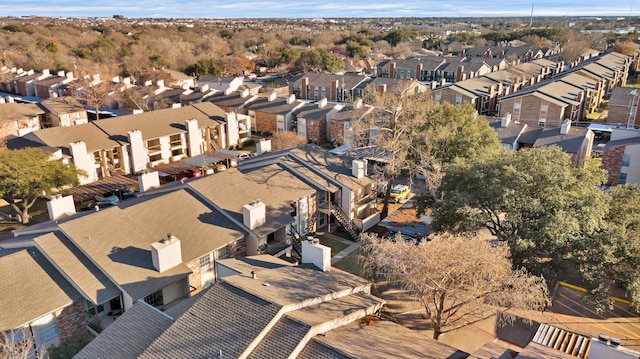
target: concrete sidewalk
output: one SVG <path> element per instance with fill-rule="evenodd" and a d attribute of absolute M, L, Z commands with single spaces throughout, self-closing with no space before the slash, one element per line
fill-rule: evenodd
<path fill-rule="evenodd" d="M 359 241 L 357 242 L 351 242 L 352 244 L 332 257 L 331 263 L 333 266 L 337 262 L 356 250 L 361 247 L 364 243 L 365 242 Z"/>

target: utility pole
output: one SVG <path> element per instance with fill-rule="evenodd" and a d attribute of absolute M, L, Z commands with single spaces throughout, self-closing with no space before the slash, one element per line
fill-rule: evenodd
<path fill-rule="evenodd" d="M 628 29 L 630 25 L 630 21 L 633 5 L 633 0 L 632 0 L 630 6 L 629 17 L 628 15 L 627 22 L 627 27 Z"/>
<path fill-rule="evenodd" d="M 530 22 L 529 26 L 530 28 L 532 27 L 533 19 L 534 3 L 533 1 L 532 3 L 531 14 L 530 18 Z"/>

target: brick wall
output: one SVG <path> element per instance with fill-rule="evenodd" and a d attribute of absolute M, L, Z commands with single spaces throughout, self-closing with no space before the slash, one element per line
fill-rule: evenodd
<path fill-rule="evenodd" d="M 333 120 L 330 123 L 330 141 L 332 142 L 336 141 L 342 144 L 344 144 L 344 127 L 345 121 L 341 121 Z"/>
<path fill-rule="evenodd" d="M 69 337 L 70 337 L 72 333 L 82 327 L 86 320 L 83 301 L 80 300 L 75 302 L 71 305 L 64 308 L 62 310 L 56 317 L 57 324 L 59 330 L 60 340 L 63 341 Z"/>
<path fill-rule="evenodd" d="M 326 134 L 327 128 L 326 121 L 326 117 L 323 117 L 319 120 L 311 120 L 307 119 L 306 124 L 306 128 L 307 140 L 315 143 L 320 145 L 327 142 Z"/>
<path fill-rule="evenodd" d="M 522 99 L 519 122 L 532 126 L 537 126 L 540 116 L 540 109 L 542 104 L 542 100 L 534 96 L 531 95 L 527 96 L 523 96 Z M 562 107 L 552 103 L 547 103 L 548 109 L 546 119 L 546 127 L 560 127 L 564 118 L 569 116 L 570 107 L 566 107 L 564 114 Z M 513 106 L 511 103 L 511 109 Z"/>
<path fill-rule="evenodd" d="M 618 146 L 610 148 L 605 147 L 602 158 L 602 168 L 608 171 L 608 175 L 607 182 L 608 185 L 613 185 L 617 184 L 617 183 L 621 168 L 623 155 L 625 151 L 625 146 Z"/>
<path fill-rule="evenodd" d="M 277 115 L 263 112 L 256 112 L 256 116 L 255 120 L 256 124 L 256 130 L 259 132 L 266 132 L 277 133 Z"/>

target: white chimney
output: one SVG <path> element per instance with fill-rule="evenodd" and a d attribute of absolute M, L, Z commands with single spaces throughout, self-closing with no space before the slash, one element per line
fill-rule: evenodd
<path fill-rule="evenodd" d="M 246 88 L 242 90 L 240 94 L 241 98 L 246 98 L 250 93 L 249 89 Z"/>
<path fill-rule="evenodd" d="M 61 194 L 58 194 L 53 197 L 47 202 L 47 207 L 50 219 L 55 220 L 65 215 L 68 215 L 76 213 L 75 206 L 72 195 L 66 196 L 63 197 Z"/>
<path fill-rule="evenodd" d="M 57 76 L 64 77 L 65 75 L 65 74 L 64 70 L 59 71 L 57 72 Z"/>
<path fill-rule="evenodd" d="M 143 171 L 138 177 L 139 192 L 145 192 L 154 188 L 160 187 L 159 175 L 157 171 L 153 171 L 149 172 Z"/>
<path fill-rule="evenodd" d="M 258 199 L 243 206 L 243 224 L 251 230 L 266 223 L 266 205 L 260 200 Z"/>
<path fill-rule="evenodd" d="M 181 107 L 181 103 L 173 103 L 171 106 L 171 108 L 179 108 Z"/>
<path fill-rule="evenodd" d="M 290 94 L 287 98 L 286 102 L 288 103 L 286 104 L 290 104 L 294 103 L 296 99 L 295 94 Z"/>
<path fill-rule="evenodd" d="M 501 127 L 504 128 L 508 127 L 511 121 L 511 115 L 512 114 L 508 113 L 506 115 L 501 118 Z"/>
<path fill-rule="evenodd" d="M 362 160 L 353 160 L 352 163 L 352 175 L 357 178 L 361 178 L 365 176 L 365 168 L 366 166 L 364 161 Z"/>
<path fill-rule="evenodd" d="M 561 125 L 560 134 L 565 135 L 566 135 L 569 133 L 571 126 L 571 120 L 569 119 L 565 119 Z"/>
<path fill-rule="evenodd" d="M 326 107 L 327 102 L 327 98 L 322 98 L 324 99 L 319 100 L 317 104 L 320 109 L 324 107 L 325 105 Z"/>
<path fill-rule="evenodd" d="M 154 83 L 150 80 L 148 80 L 144 82 L 144 86 L 148 86 L 147 87 L 152 85 Z"/>
<path fill-rule="evenodd" d="M 203 84 L 200 88 L 200 92 L 204 93 L 205 92 L 209 91 L 209 85 L 207 84 Z"/>
<path fill-rule="evenodd" d="M 271 102 L 275 100 L 277 96 L 277 93 L 274 91 L 272 92 L 268 95 L 267 101 L 268 99 L 268 102 Z"/>
<path fill-rule="evenodd" d="M 318 240 L 314 238 L 314 239 L 306 241 L 302 241 L 302 255 L 301 264 L 309 263 L 314 265 L 324 272 L 330 271 L 331 267 L 331 248 L 318 243 Z"/>
<path fill-rule="evenodd" d="M 272 140 L 268 139 L 261 138 L 260 141 L 256 142 L 256 155 L 262 155 L 263 153 L 270 152 L 271 150 L 271 141 Z"/>
<path fill-rule="evenodd" d="M 165 83 L 163 79 L 161 79 L 157 81 L 156 84 L 157 86 L 161 88 L 165 87 Z"/>
<path fill-rule="evenodd" d="M 362 107 L 363 106 L 363 102 L 362 98 L 359 98 L 354 102 L 353 107 L 354 109 L 358 109 Z"/>
<path fill-rule="evenodd" d="M 127 77 L 123 78 L 123 79 L 122 83 L 126 85 L 130 85 L 131 83 L 131 79 L 130 77 Z"/>
<path fill-rule="evenodd" d="M 181 244 L 179 239 L 171 233 L 167 233 L 167 237 L 151 244 L 152 260 L 154 268 L 161 273 L 172 268 L 173 268 L 182 263 Z"/>

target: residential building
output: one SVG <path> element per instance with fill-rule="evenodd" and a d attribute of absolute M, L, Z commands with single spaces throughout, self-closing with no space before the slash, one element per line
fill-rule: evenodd
<path fill-rule="evenodd" d="M 621 126 L 631 128 L 640 128 L 640 115 L 637 110 L 640 99 L 640 90 L 633 88 L 615 87 L 612 92 L 607 107 L 608 112 L 607 119 L 608 124 Z"/>
<path fill-rule="evenodd" d="M 65 127 L 81 125 L 88 123 L 88 117 L 87 112 L 82 104 L 81 104 L 73 97 L 56 97 L 41 101 L 39 104 L 46 112 L 46 121 L 42 127 Z"/>
<path fill-rule="evenodd" d="M 196 357 L 210 357 L 221 356 L 255 358 L 326 358 L 441 357 L 461 358 L 467 355 L 447 345 L 425 337 L 397 324 L 379 320 L 374 316 L 385 302 L 370 294 L 370 283 L 360 278 L 333 268 L 329 271 L 322 271 L 310 264 L 313 259 L 305 258 L 302 266 L 293 266 L 280 260 L 258 256 L 241 259 L 222 260 L 217 263 L 219 273 L 226 273 L 220 280 L 192 303 L 185 304 L 186 308 L 159 313 L 141 303 L 134 305 L 130 313 L 126 313 L 109 329 L 99 336 L 78 354 L 78 358 L 109 358 L 122 356 L 143 358 Z M 154 338 L 147 333 L 137 333 L 129 328 L 138 326 L 135 321 L 144 316 L 139 312 L 144 312 L 152 318 L 150 333 L 161 333 Z M 307 244 L 308 251 L 329 249 L 319 245 Z M 184 345 L 185 334 L 191 338 L 188 345 Z M 113 347 L 116 342 L 120 344 L 114 353 Z M 386 345 L 391 340 L 395 345 Z"/>
<path fill-rule="evenodd" d="M 73 73 L 70 72 L 65 74 L 65 71 L 61 71 L 55 76 L 50 76 L 46 78 L 38 80 L 33 81 L 34 96 L 45 99 L 59 96 L 57 89 L 61 86 L 74 80 Z"/>
<path fill-rule="evenodd" d="M 3 279 L 0 283 L 0 290 L 4 293 L 0 298 L 3 313 L 0 317 L 0 332 L 6 333 L 11 332 L 15 341 L 30 335 L 33 340 L 35 350 L 41 353 L 53 345 L 58 345 L 75 331 L 81 328 L 85 321 L 84 302 L 81 295 L 67 280 L 45 257 L 42 252 L 33 247 L 25 248 L 13 248 L 9 245 L 3 244 L 3 248 L 0 252 L 0 270 L 3 274 Z"/>
<path fill-rule="evenodd" d="M 34 83 L 35 81 L 42 80 L 51 76 L 49 70 L 45 69 L 41 73 L 37 73 L 32 70 L 26 72 L 16 73 L 16 77 L 13 78 L 11 87 L 14 89 L 15 93 L 24 96 L 36 96 L 35 92 Z"/>
<path fill-rule="evenodd" d="M 14 136 L 22 136 L 26 134 L 40 129 L 45 120 L 45 112 L 42 108 L 35 104 L 13 103 L 0 103 L 0 115 L 3 119 L 0 123 L 0 140 L 6 138 L 11 135 Z"/>
<path fill-rule="evenodd" d="M 372 109 L 371 107 L 363 108 L 363 102 L 361 98 L 351 104 L 344 106 L 337 112 L 332 115 L 330 119 L 329 132 L 329 141 L 333 143 L 344 144 L 353 144 L 353 121 Z"/>
<path fill-rule="evenodd" d="M 240 90 L 228 92 L 217 92 L 205 100 L 213 103 L 221 108 L 226 112 L 248 115 L 247 105 L 258 98 L 252 95 L 248 89 Z"/>
<path fill-rule="evenodd" d="M 640 132 L 632 129 L 621 129 L 613 128 L 611 134 L 611 138 L 605 147 L 602 156 L 602 167 L 608 172 L 607 185 L 640 184 Z"/>
<path fill-rule="evenodd" d="M 327 99 L 325 98 L 315 103 L 309 103 L 297 108 L 293 114 L 294 118 L 292 128 L 296 130 L 299 136 L 312 143 L 319 144 L 324 144 L 328 142 L 329 134 L 329 119 L 337 112 L 341 109 L 342 105 L 332 105 L 327 103 Z"/>
<path fill-rule="evenodd" d="M 292 91 L 296 98 L 304 100 L 318 101 L 325 98 L 330 102 L 344 102 L 353 100 L 354 98 L 363 96 L 357 90 L 359 84 L 366 80 L 369 77 L 356 75 L 341 75 L 318 73 L 308 73 L 293 82 Z"/>
<path fill-rule="evenodd" d="M 66 161 L 85 171 L 88 176 L 81 178 L 81 183 L 89 183 L 105 177 L 121 174 L 134 174 L 157 166 L 218 149 L 237 145 L 251 136 L 249 117 L 240 114 L 228 113 L 211 103 L 205 102 L 186 107 L 166 109 L 157 111 L 105 119 L 71 127 L 54 127 L 40 130 L 25 135 L 26 139 L 42 144 L 62 149 Z"/>
<path fill-rule="evenodd" d="M 566 120 L 563 122 L 561 127 L 542 127 L 515 121 L 512 120 L 511 114 L 507 114 L 501 118 L 489 119 L 490 126 L 496 130 L 503 149 L 508 150 L 519 150 L 524 148 L 554 146 L 558 146 L 566 153 L 571 155 L 572 163 L 577 166 L 583 166 L 586 160 L 591 154 L 595 135 L 590 129 L 581 127 L 572 126 L 570 121 Z"/>
<path fill-rule="evenodd" d="M 258 133 L 272 134 L 282 131 L 292 131 L 294 127 L 293 118 L 294 111 L 303 106 L 306 102 L 298 101 L 293 93 L 287 97 L 277 97 L 275 92 L 271 92 L 267 97 L 260 97 L 251 102 L 246 106 L 251 123 L 251 130 Z"/>
<path fill-rule="evenodd" d="M 241 161 L 239 170 L 260 183 L 265 183 L 269 181 L 274 171 L 284 170 L 316 190 L 316 203 L 304 204 L 298 207 L 298 212 L 306 213 L 309 208 L 317 207 L 317 218 L 308 224 L 301 223 L 299 228 L 310 231 L 323 229 L 333 231 L 338 224 L 350 235 L 353 240 L 357 240 L 359 231 L 367 230 L 380 221 L 380 214 L 375 205 L 377 189 L 375 181 L 367 175 L 367 165 L 366 161 L 347 154 L 339 155 L 328 152 L 313 144 L 264 155 L 252 159 Z"/>

